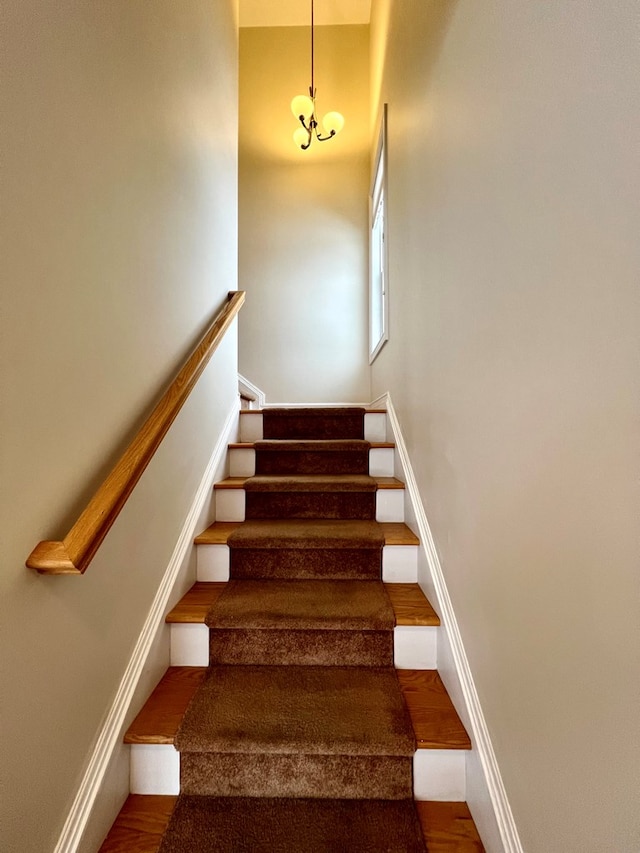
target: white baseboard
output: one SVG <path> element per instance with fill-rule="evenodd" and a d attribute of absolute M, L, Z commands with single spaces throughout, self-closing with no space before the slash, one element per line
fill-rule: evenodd
<path fill-rule="evenodd" d="M 523 853 L 522 847 L 481 706 L 435 545 L 397 416 L 390 396 L 387 392 L 374 402 L 381 408 L 386 408 L 390 426 L 401 466 L 407 496 L 411 504 L 418 528 L 417 533 L 425 553 L 432 581 L 437 597 L 436 605 L 449 643 L 456 673 L 471 729 L 470 736 L 480 762 L 488 796 L 503 847 L 504 853 Z"/>
<path fill-rule="evenodd" d="M 224 459 L 231 434 L 237 423 L 238 413 L 236 400 L 227 417 L 187 515 L 178 540 L 119 686 L 115 697 L 99 733 L 96 744 L 53 853 L 76 853 L 104 778 L 111 757 L 124 724 L 127 712 L 157 633 L 162 626 L 169 599 L 180 569 L 193 543 L 197 523 L 206 501 L 210 496 L 216 472 Z"/>

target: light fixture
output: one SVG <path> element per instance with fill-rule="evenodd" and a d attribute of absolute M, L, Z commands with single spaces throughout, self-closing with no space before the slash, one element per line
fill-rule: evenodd
<path fill-rule="evenodd" d="M 314 80 L 314 0 L 311 0 L 311 84 L 309 88 L 309 95 L 298 95 L 291 101 L 291 109 L 293 114 L 300 122 L 301 126 L 297 128 L 293 135 L 295 144 L 303 150 L 307 150 L 310 146 L 314 136 L 320 142 L 328 140 L 340 132 L 344 125 L 344 117 L 338 112 L 333 111 L 326 114 L 322 121 L 322 128 L 326 135 L 322 135 L 318 129 L 319 125 L 316 115 L 316 108 L 315 104 L 316 92 Z"/>

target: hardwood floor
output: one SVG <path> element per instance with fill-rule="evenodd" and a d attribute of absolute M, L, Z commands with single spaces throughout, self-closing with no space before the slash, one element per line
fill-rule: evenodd
<path fill-rule="evenodd" d="M 427 846 L 428 853 L 484 853 L 484 849 L 466 802 L 417 802 L 416 806 Z"/>
<path fill-rule="evenodd" d="M 204 679 L 207 671 L 206 667 L 184 667 L 169 668 L 129 728 L 124 738 L 124 743 L 135 744 L 173 744 L 175 735 L 189 702 Z"/>
<path fill-rule="evenodd" d="M 436 670 L 397 670 L 400 685 L 412 722 L 417 742 L 418 749 L 471 749 L 470 739 Z"/>
<path fill-rule="evenodd" d="M 98 853 L 157 853 L 160 846 L 163 834 L 167 826 L 177 798 L 176 796 L 149 795 L 129 795 Z"/>
<path fill-rule="evenodd" d="M 393 607 L 396 619 L 396 624 L 400 626 L 440 626 L 440 620 L 417 583 L 386 583 L 384 586 Z"/>

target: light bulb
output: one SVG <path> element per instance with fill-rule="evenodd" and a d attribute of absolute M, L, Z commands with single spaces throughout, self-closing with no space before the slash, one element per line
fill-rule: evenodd
<path fill-rule="evenodd" d="M 304 95 L 298 95 L 291 100 L 291 109 L 294 116 L 298 119 L 301 115 L 307 120 L 310 118 L 314 110 L 313 100 L 309 97 Z"/>
<path fill-rule="evenodd" d="M 294 131 L 293 136 L 294 142 L 297 147 L 301 148 L 304 146 L 306 146 L 309 141 L 309 134 L 303 127 L 299 127 Z"/>
<path fill-rule="evenodd" d="M 336 134 L 341 131 L 344 126 L 345 121 L 343 116 L 339 112 L 333 111 L 326 114 L 323 119 L 323 127 L 326 133 L 330 134 L 332 130 Z"/>

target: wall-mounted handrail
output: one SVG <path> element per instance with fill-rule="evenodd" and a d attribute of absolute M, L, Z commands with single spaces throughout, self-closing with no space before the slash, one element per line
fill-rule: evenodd
<path fill-rule="evenodd" d="M 26 561 L 27 567 L 49 574 L 83 574 L 196 383 L 227 330 L 245 301 L 245 291 L 230 292 L 228 299 L 165 393 L 118 462 L 92 498 L 69 532 L 62 541 L 43 541 L 38 544 Z"/>

